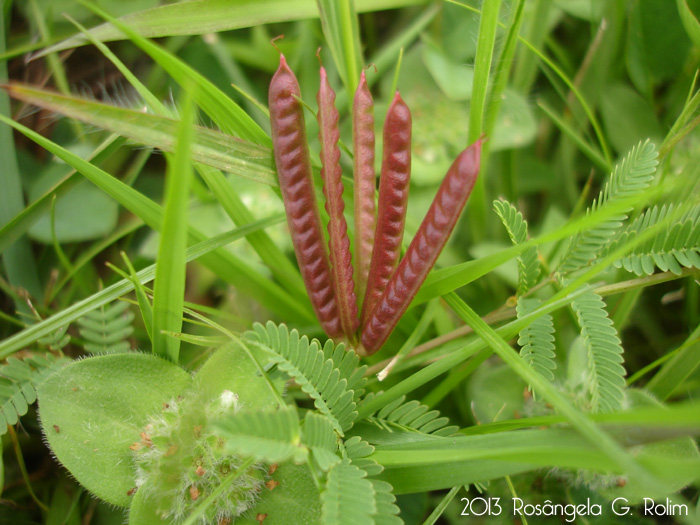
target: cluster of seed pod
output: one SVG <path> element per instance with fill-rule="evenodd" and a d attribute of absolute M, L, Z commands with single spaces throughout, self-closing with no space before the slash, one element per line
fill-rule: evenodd
<path fill-rule="evenodd" d="M 353 266 L 344 208 L 340 161 L 338 118 L 334 94 L 321 65 L 317 113 L 321 151 L 323 190 L 328 216 L 329 250 L 325 245 L 315 194 L 299 85 L 284 56 L 280 54 L 280 65 L 270 84 L 269 101 L 273 146 L 279 181 L 296 256 L 312 305 L 322 327 L 329 337 L 345 340 L 362 355 L 370 355 L 381 348 L 406 310 L 436 261 L 454 228 L 475 183 L 479 171 L 481 141 L 476 142 L 461 153 L 449 169 L 424 219 L 403 258 L 400 256 L 408 197 L 411 166 L 411 113 L 397 91 L 387 113 L 383 130 L 384 147 L 379 187 L 378 204 L 375 208 L 374 135 L 373 101 L 363 71 L 353 104 L 355 262 Z"/>

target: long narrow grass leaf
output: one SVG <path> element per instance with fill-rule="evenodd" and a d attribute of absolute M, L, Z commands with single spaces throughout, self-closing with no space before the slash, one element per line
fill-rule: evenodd
<path fill-rule="evenodd" d="M 165 201 L 154 285 L 153 308 L 153 352 L 176 363 L 179 358 L 180 339 L 165 336 L 164 331 L 177 333 L 181 331 L 185 285 L 185 252 L 187 245 L 187 236 L 189 208 L 189 189 L 193 171 L 191 161 L 191 144 L 193 136 L 192 124 L 194 116 L 194 110 L 191 98 L 187 97 L 177 135 L 174 154 L 167 157 L 168 167 L 165 184 Z"/>
<path fill-rule="evenodd" d="M 122 296 L 134 289 L 134 283 L 129 279 L 124 279 L 112 285 L 34 325 L 27 328 L 0 342 L 0 359 L 4 358 L 36 341 L 40 338 L 73 321 L 89 312 Z M 188 262 L 199 259 L 205 255 L 225 246 L 234 241 L 243 238 L 251 232 L 284 222 L 284 214 L 279 214 L 233 230 L 199 243 L 188 248 L 185 256 Z M 151 282 L 155 275 L 155 265 L 151 265 L 136 274 L 141 283 Z"/>

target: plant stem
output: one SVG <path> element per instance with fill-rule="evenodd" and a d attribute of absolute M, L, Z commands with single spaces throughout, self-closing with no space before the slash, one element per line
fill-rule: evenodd
<path fill-rule="evenodd" d="M 48 512 L 49 508 L 37 497 L 31 485 L 31 483 L 22 454 L 17 435 L 12 425 L 8 425 L 7 428 L 10 435 L 14 450 L 22 476 L 28 491 L 31 497 L 35 502 L 44 512 Z"/>
<path fill-rule="evenodd" d="M 229 474 L 219 486 L 211 493 L 183 523 L 182 525 L 192 525 L 197 522 L 211 504 L 237 479 L 256 461 L 251 458 L 245 460 L 241 466 L 235 471 Z"/>
<path fill-rule="evenodd" d="M 453 499 L 462 486 L 459 485 L 454 487 L 444 496 L 440 502 L 423 523 L 423 525 L 433 525 L 444 512 L 447 506 Z"/>

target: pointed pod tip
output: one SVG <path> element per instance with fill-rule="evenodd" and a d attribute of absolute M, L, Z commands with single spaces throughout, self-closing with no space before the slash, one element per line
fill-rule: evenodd
<path fill-rule="evenodd" d="M 410 109 L 406 103 L 402 98 L 399 91 L 397 90 L 387 112 L 387 119 L 391 116 L 392 120 L 404 122 L 404 125 L 410 126 L 411 118 L 411 114 Z"/>
<path fill-rule="evenodd" d="M 483 138 L 480 138 L 464 150 L 460 154 L 455 160 L 454 165 L 462 176 L 466 176 L 475 179 L 478 175 L 480 170 L 481 152 Z"/>

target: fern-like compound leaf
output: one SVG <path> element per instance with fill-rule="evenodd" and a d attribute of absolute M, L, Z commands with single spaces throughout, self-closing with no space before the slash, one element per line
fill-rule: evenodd
<path fill-rule="evenodd" d="M 401 396 L 385 406 L 375 415 L 370 415 L 369 419 L 386 428 L 397 428 L 416 431 L 426 434 L 432 434 L 440 436 L 451 436 L 457 433 L 459 427 L 453 425 L 448 427 L 449 419 L 446 417 L 440 417 L 440 412 L 436 410 L 431 410 L 425 405 L 421 405 L 417 400 L 406 401 L 406 396 Z M 369 400 L 373 396 L 365 396 L 365 402 Z"/>
<path fill-rule="evenodd" d="M 360 468 L 351 463 L 350 459 L 345 459 L 332 467 L 329 471 L 325 489 L 321 495 L 322 507 L 322 523 L 329 525 L 374 525 L 373 515 L 377 513 L 376 495 L 374 485 L 367 477 L 367 473 Z"/>
<path fill-rule="evenodd" d="M 67 324 L 60 327 L 51 333 L 43 337 L 38 339 L 38 343 L 49 347 L 50 350 L 59 351 L 70 342 L 71 338 L 70 334 L 66 333 L 69 325 Z"/>
<path fill-rule="evenodd" d="M 0 436 L 7 432 L 7 426 L 16 424 L 21 416 L 25 415 L 30 407 L 37 399 L 36 388 L 53 372 L 71 362 L 69 358 L 55 356 L 51 354 L 45 354 L 28 357 L 22 360 L 10 356 L 0 370 Z"/>
<path fill-rule="evenodd" d="M 605 308 L 605 304 L 600 296 L 591 290 L 584 293 L 572 302 L 572 307 L 577 317 L 581 329 L 581 333 L 588 352 L 588 360 L 587 389 L 591 397 L 590 402 L 592 412 L 602 411 L 607 412 L 621 409 L 625 384 L 621 341 L 613 324 Z"/>
<path fill-rule="evenodd" d="M 305 415 L 304 424 L 302 430 L 302 441 L 311 451 L 312 455 L 318 467 L 323 471 L 327 472 L 331 466 L 341 460 L 337 455 L 338 447 L 338 436 L 331 422 L 324 416 L 310 411 Z"/>
<path fill-rule="evenodd" d="M 502 221 L 506 229 L 511 240 L 514 245 L 525 243 L 528 239 L 527 223 L 520 212 L 511 204 L 504 200 L 497 200 L 493 202 L 494 209 Z M 536 284 L 540 273 L 538 254 L 536 247 L 531 247 L 524 251 L 517 257 L 518 267 L 518 288 L 517 293 L 520 297 Z"/>
<path fill-rule="evenodd" d="M 381 473 L 384 468 L 369 457 L 374 451 L 374 447 L 362 439 L 358 436 L 354 436 L 345 442 L 343 448 L 346 456 L 352 463 L 352 464 L 367 473 L 375 490 L 375 497 L 376 511 L 373 517 L 375 523 L 399 524 L 403 521 L 398 517 L 399 509 L 395 502 L 395 497 L 393 493 L 393 487 L 389 483 L 371 478 Z"/>
<path fill-rule="evenodd" d="M 275 410 L 241 412 L 224 417 L 212 423 L 217 432 L 226 442 L 226 449 L 232 453 L 253 458 L 257 461 L 265 461 L 271 463 L 278 463 L 292 458 L 297 463 L 305 461 L 307 450 L 301 444 L 299 424 L 296 408 L 290 406 Z"/>
<path fill-rule="evenodd" d="M 614 263 L 617 268 L 621 267 L 639 276 L 652 274 L 657 267 L 663 271 L 670 271 L 680 276 L 683 267 L 690 268 L 700 268 L 700 205 L 694 207 L 674 220 L 650 239 L 635 247 L 632 252 Z M 628 242 L 632 241 L 639 235 L 675 214 L 673 205 L 665 205 L 661 207 L 654 206 L 641 215 L 626 228 L 611 244 L 607 251 L 612 251 Z"/>
<path fill-rule="evenodd" d="M 399 525 L 404 522 L 398 515 L 400 510 L 396 503 L 396 499 L 393 493 L 393 487 L 388 483 L 381 480 L 371 479 L 375 492 L 376 512 L 374 518 L 375 525 Z"/>
<path fill-rule="evenodd" d="M 133 312 L 129 310 L 129 303 L 118 301 L 90 312 L 78 320 L 80 334 L 85 341 L 84 347 L 89 353 L 98 354 L 123 353 L 129 351 L 131 346 L 127 339 L 133 332 L 132 322 L 134 318 Z"/>
<path fill-rule="evenodd" d="M 254 324 L 254 332 L 248 332 L 245 337 L 251 343 L 260 345 L 269 351 L 272 361 L 277 364 L 278 368 L 293 378 L 314 401 L 315 407 L 331 421 L 336 431 L 342 436 L 344 431 L 351 427 L 357 415 L 354 389 L 350 389 L 350 384 L 361 390 L 365 379 L 358 377 L 357 369 L 352 367 L 360 360 L 353 352 L 344 350 L 342 345 L 335 347 L 332 342 L 327 343 L 322 349 L 317 341 L 311 341 L 305 336 L 301 337 L 296 329 L 290 332 L 285 325 L 278 326 L 269 321 L 266 326 Z"/>
<path fill-rule="evenodd" d="M 649 187 L 656 170 L 658 154 L 654 145 L 647 140 L 632 149 L 625 159 L 616 166 L 609 180 L 586 213 L 589 214 L 608 204 L 620 199 L 640 194 Z M 619 231 L 623 223 L 627 218 L 631 208 L 627 208 L 617 215 L 610 217 L 591 228 L 580 233 L 573 238 L 559 268 L 561 273 L 568 273 L 586 266 L 602 252 Z"/>
<path fill-rule="evenodd" d="M 551 315 L 545 314 L 531 323 L 519 333 L 518 343 L 521 347 L 520 354 L 525 362 L 544 377 L 550 381 L 554 379 L 553 371 L 556 367 L 555 359 L 554 332 L 555 332 Z M 539 308 L 541 301 L 535 298 L 527 298 L 519 297 L 516 308 L 517 317 L 521 318 Z"/>

